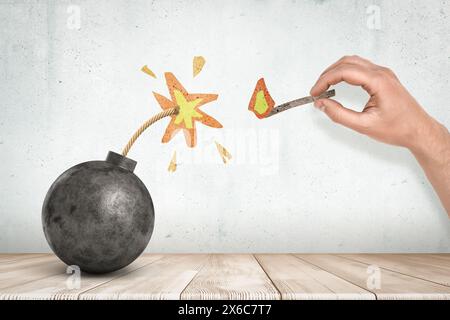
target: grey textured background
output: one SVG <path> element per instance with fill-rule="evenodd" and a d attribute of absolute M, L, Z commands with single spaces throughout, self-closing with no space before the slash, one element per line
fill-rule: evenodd
<path fill-rule="evenodd" d="M 105 158 L 108 150 L 120 151 L 138 125 L 160 108 L 150 93 L 154 91 L 167 95 L 162 73 L 171 70 L 191 92 L 219 93 L 219 100 L 202 108 L 223 123 L 225 129 L 220 130 L 199 126 L 199 147 L 193 150 L 187 150 L 181 135 L 165 146 L 159 142 L 168 120 L 155 125 L 138 141 L 129 156 L 138 161 L 136 172 L 150 190 L 156 209 L 155 232 L 147 250 L 151 252 L 385 252 L 400 251 L 409 252 L 450 252 L 450 222 L 416 162 L 406 150 L 377 143 L 332 123 L 312 107 L 305 107 L 261 122 L 246 110 L 256 79 L 263 75 L 275 100 L 281 102 L 307 95 L 319 72 L 344 54 L 359 54 L 394 69 L 404 84 L 432 115 L 449 127 L 450 21 L 450 1 L 76 1 L 0 1 L 0 252 L 49 251 L 41 226 L 41 205 L 49 186 L 60 173 L 78 162 Z M 356 88 L 336 86 L 338 97 L 346 104 L 361 108 L 366 96 Z M 234 155 L 231 165 L 222 165 L 213 144 L 216 139 Z M 192 79 L 192 59 L 193 55 L 204 55 L 207 61 L 201 75 Z M 380 29 L 372 29 L 370 24 L 372 4 L 380 8 Z M 179 168 L 173 175 L 166 172 L 173 150 L 178 152 Z M 155 80 L 138 70 L 146 63 L 159 76 Z M 77 7 L 80 11 L 79 29 L 75 19 Z"/>

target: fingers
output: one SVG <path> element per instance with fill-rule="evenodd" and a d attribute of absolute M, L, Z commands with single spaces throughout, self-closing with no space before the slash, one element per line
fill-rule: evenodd
<path fill-rule="evenodd" d="M 348 83 L 352 85 L 357 85 L 362 86 L 371 96 L 375 90 L 374 81 L 373 72 L 370 68 L 360 65 L 345 63 L 343 63 L 331 69 L 320 77 L 312 88 L 310 92 L 311 96 L 318 96 L 322 93 L 326 91 L 331 85 L 334 85 L 343 81 Z"/>
<path fill-rule="evenodd" d="M 377 66 L 366 59 L 355 56 L 346 56 L 334 63 L 323 72 L 311 90 L 311 96 L 318 96 L 327 90 L 331 86 L 341 82 L 345 82 L 349 84 L 361 86 L 371 95 L 375 94 L 377 87 Z M 361 133 L 365 133 L 368 127 L 367 123 L 370 119 L 369 114 L 362 112 L 357 112 L 350 109 L 346 108 L 336 101 L 331 99 L 320 99 L 315 102 L 315 106 L 319 108 L 333 121 Z"/>
<path fill-rule="evenodd" d="M 351 56 L 345 56 L 341 58 L 336 62 L 331 65 L 326 69 L 322 72 L 321 76 L 332 69 L 342 64 L 354 64 L 367 67 L 371 67 L 375 65 L 374 64 L 368 60 L 355 55 Z"/>
<path fill-rule="evenodd" d="M 320 99 L 315 101 L 314 105 L 321 110 L 333 121 L 337 123 L 359 132 L 363 133 L 366 126 L 366 118 L 364 113 L 354 111 L 344 107 L 338 102 L 334 100 L 330 99 Z"/>

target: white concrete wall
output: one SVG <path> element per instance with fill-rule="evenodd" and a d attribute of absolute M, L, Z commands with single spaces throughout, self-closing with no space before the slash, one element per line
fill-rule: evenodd
<path fill-rule="evenodd" d="M 157 218 L 154 235 L 146 251 L 153 252 L 391 252 L 450 252 L 450 222 L 420 168 L 406 150 L 381 144 L 335 125 L 310 106 L 263 121 L 257 120 L 246 108 L 257 79 L 263 75 L 275 100 L 279 103 L 306 95 L 320 72 L 343 54 L 359 54 L 394 69 L 405 85 L 434 117 L 450 127 L 450 1 L 268 1 L 16 1 L 0 0 L 0 252 L 49 251 L 41 226 L 41 205 L 49 186 L 59 174 L 74 164 L 92 159 L 104 159 L 108 150 L 120 151 L 138 125 L 159 109 L 151 91 L 168 94 L 161 73 L 172 70 L 189 91 L 219 93 L 218 101 L 202 108 L 223 123 L 225 130 L 198 127 L 199 147 L 188 151 L 181 134 L 167 146 L 160 143 L 167 119 L 148 130 L 131 151 L 130 156 L 139 162 L 136 172 L 149 188 L 155 204 Z M 337 86 L 338 97 L 343 103 L 361 108 L 366 96 L 359 89 Z M 214 140 L 222 142 L 234 156 L 233 163 L 224 167 L 213 144 Z M 193 80 L 191 63 L 193 55 L 204 55 L 208 61 L 201 74 Z M 166 171 L 173 150 L 178 152 L 179 168 L 174 175 Z M 139 71 L 147 63 L 160 77 L 156 80 Z"/>

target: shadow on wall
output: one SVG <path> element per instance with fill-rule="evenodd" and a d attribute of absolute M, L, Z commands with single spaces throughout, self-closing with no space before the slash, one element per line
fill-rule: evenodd
<path fill-rule="evenodd" d="M 417 180 L 425 180 L 429 183 L 413 155 L 408 152 L 399 152 L 399 147 L 394 147 L 378 142 L 372 143 L 367 147 L 367 139 L 375 141 L 368 137 L 362 137 L 348 129 L 329 121 L 325 121 L 320 117 L 316 117 L 314 121 L 317 126 L 334 142 L 345 145 L 359 152 L 364 152 L 368 154 L 372 157 L 385 162 L 406 167 L 414 175 Z M 335 85 L 337 94 L 337 98 L 344 106 L 358 111 L 362 110 L 368 98 L 367 93 L 360 88 L 343 84 Z M 439 212 L 439 218 L 443 226 L 448 225 L 448 217 L 445 211 L 441 205 L 438 198 L 434 193 L 433 189 L 426 184 L 422 184 L 422 192 L 432 201 L 434 212 Z M 447 232 L 450 238 L 450 228 L 447 228 Z"/>

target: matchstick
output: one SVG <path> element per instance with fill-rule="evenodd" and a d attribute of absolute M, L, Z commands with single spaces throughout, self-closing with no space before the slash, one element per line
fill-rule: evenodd
<path fill-rule="evenodd" d="M 297 99 L 280 105 L 273 108 L 270 112 L 266 117 L 269 117 L 274 115 L 292 108 L 314 102 L 315 100 L 325 98 L 329 98 L 335 96 L 335 91 L 334 89 L 325 92 L 319 96 L 315 97 L 309 96 Z"/>

